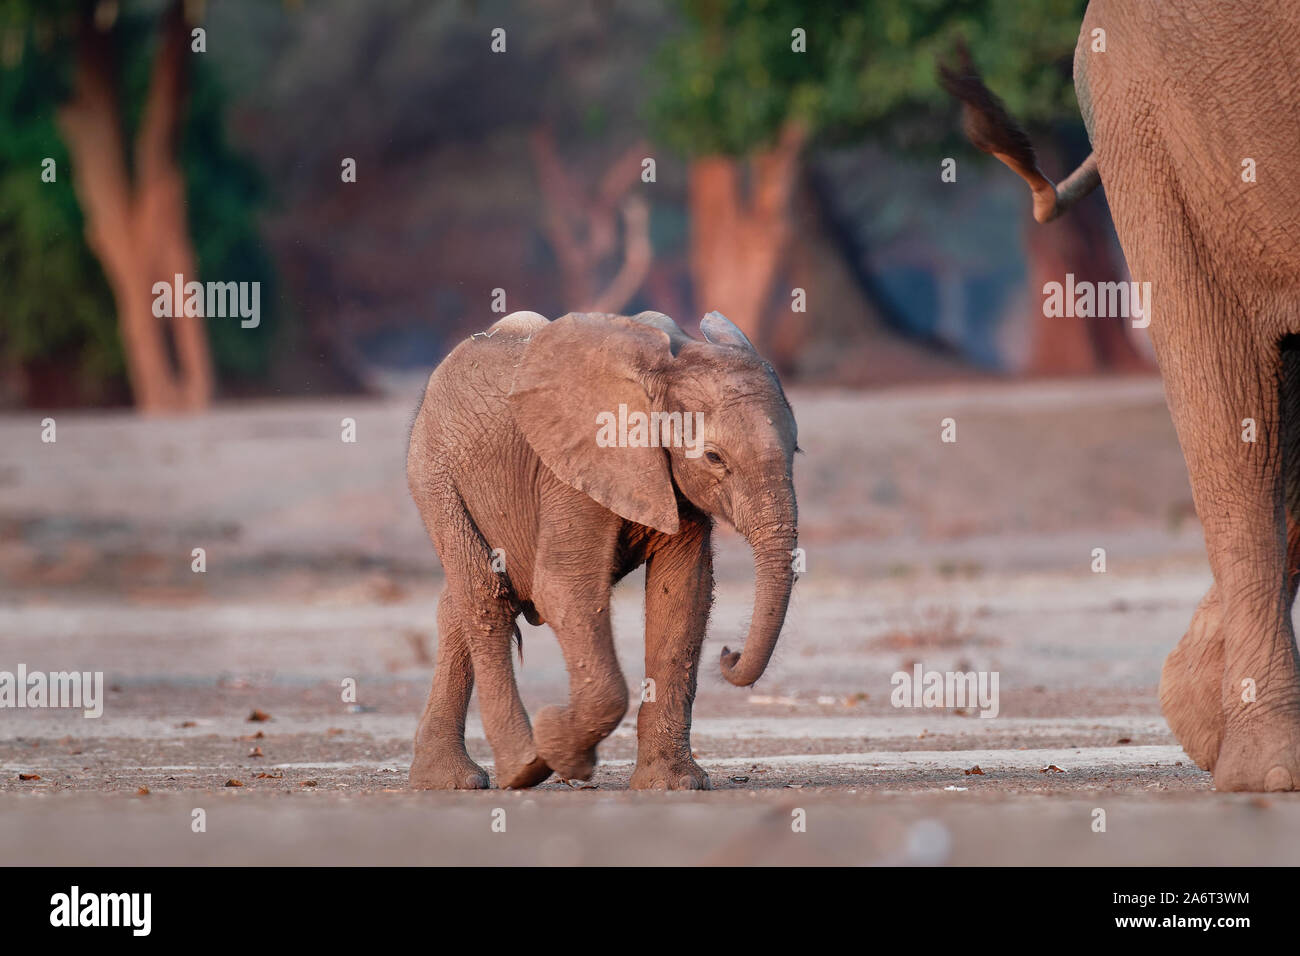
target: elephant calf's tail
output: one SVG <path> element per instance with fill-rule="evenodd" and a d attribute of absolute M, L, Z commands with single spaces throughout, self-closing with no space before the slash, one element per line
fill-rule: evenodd
<path fill-rule="evenodd" d="M 953 64 L 940 64 L 938 77 L 944 89 L 963 104 L 963 124 L 965 133 L 975 147 L 994 156 L 1019 174 L 1029 185 L 1033 194 L 1033 214 L 1038 223 L 1046 223 L 1060 216 L 1101 184 L 1094 152 L 1057 187 L 1039 168 L 1033 146 L 1028 136 L 1008 112 L 1000 99 L 984 84 L 964 44 L 956 47 Z"/>

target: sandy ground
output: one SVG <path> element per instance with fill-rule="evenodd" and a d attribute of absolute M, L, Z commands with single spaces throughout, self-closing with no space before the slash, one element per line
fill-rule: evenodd
<path fill-rule="evenodd" d="M 412 793 L 405 788 L 413 731 L 430 679 L 440 572 L 404 486 L 403 446 L 414 400 L 227 406 L 201 420 L 143 421 L 124 415 L 57 415 L 57 443 L 40 442 L 40 414 L 0 419 L 0 669 L 104 671 L 107 684 L 102 718 L 67 710 L 0 709 L 0 863 L 624 863 L 1289 864 L 1300 860 L 1300 797 L 1224 795 L 1182 753 L 1158 713 L 1159 667 L 1210 581 L 1183 467 L 1157 381 L 1109 381 L 876 393 L 792 393 L 806 453 L 796 469 L 806 561 L 777 656 L 756 688 L 730 688 L 717 674 L 718 651 L 744 634 L 752 584 L 745 543 L 729 533 L 718 542 L 718 600 L 706 647 L 692 743 L 715 792 L 647 794 L 625 790 L 635 756 L 635 711 L 603 746 L 596 776 L 580 788 L 553 779 L 532 792 Z M 997 672 L 999 713 L 891 706 L 891 675 L 920 663 L 927 670 Z M 521 687 L 529 710 L 565 698 L 564 662 L 548 629 L 525 627 Z M 629 686 L 639 687 L 642 614 L 639 576 L 615 592 L 615 632 Z M 468 748 L 488 768 L 492 757 L 472 708 Z M 942 418 L 958 420 L 957 444 L 938 441 Z M 340 420 L 356 419 L 358 442 L 340 441 Z M 206 549 L 207 572 L 191 571 L 192 548 Z M 1106 573 L 1092 572 L 1093 548 L 1106 549 Z M 342 700 L 346 679 L 356 681 L 356 703 Z M 192 832 L 200 808 L 207 830 Z"/>

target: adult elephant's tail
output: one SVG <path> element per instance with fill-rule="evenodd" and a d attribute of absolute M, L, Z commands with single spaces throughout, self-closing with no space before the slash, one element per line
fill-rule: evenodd
<path fill-rule="evenodd" d="M 964 44 L 958 44 L 952 64 L 941 64 L 939 68 L 940 83 L 947 92 L 963 104 L 963 124 L 966 135 L 977 148 L 996 157 L 1020 175 L 1029 185 L 1033 194 L 1033 214 L 1038 223 L 1046 223 L 1060 216 L 1100 184 L 1095 153 L 1091 153 L 1077 169 L 1057 186 L 1039 168 L 1033 146 L 1028 136 L 1008 112 L 1000 99 L 984 84 Z"/>

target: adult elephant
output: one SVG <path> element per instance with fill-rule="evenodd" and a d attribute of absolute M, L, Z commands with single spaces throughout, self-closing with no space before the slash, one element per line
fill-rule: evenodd
<path fill-rule="evenodd" d="M 1153 306 L 1149 327 L 1188 470 L 1215 580 L 1185 635 L 1164 664 L 1160 692 L 1163 711 L 1184 749 L 1201 766 L 1212 771 L 1219 790 L 1292 790 L 1300 786 L 1300 669 L 1291 617 L 1300 555 L 1300 194 L 1300 5 L 1282 0 L 1186 1 L 1175 4 L 1094 0 L 1086 12 L 1074 61 L 1075 88 L 1095 153 L 1058 188 L 1039 171 L 1029 141 L 968 65 L 944 73 L 947 89 L 965 102 L 966 130 L 978 147 L 997 156 L 1031 184 L 1038 221 L 1054 218 L 1102 181 L 1134 281 L 1151 283 Z"/>
<path fill-rule="evenodd" d="M 619 724 L 628 708 L 628 685 L 616 659 L 610 623 L 610 593 L 615 581 L 645 563 L 645 675 L 655 689 L 640 706 L 634 788 L 708 788 L 708 778 L 691 757 L 689 733 L 700 651 L 713 596 L 711 532 L 714 519 L 729 523 L 748 539 L 756 559 L 755 605 L 747 642 L 741 654 L 722 649 L 722 674 L 734 684 L 750 685 L 762 675 L 778 638 L 791 593 L 797 512 L 791 465 L 796 446 L 796 422 L 775 374 L 736 326 L 714 312 L 700 323 L 707 342 L 694 340 L 660 312 L 628 317 L 573 313 L 551 322 L 534 312 L 511 314 L 458 346 L 432 374 L 412 431 L 408 457 L 408 483 L 444 566 L 447 581 L 438 610 L 439 644 L 433 687 L 416 735 L 410 782 L 414 788 L 482 788 L 490 782 L 464 749 L 464 722 L 474 678 L 499 786 L 536 785 L 553 771 L 568 779 L 587 779 L 595 768 L 595 746 Z M 520 613 L 534 624 L 549 623 L 558 635 L 569 675 L 569 703 L 542 709 L 531 726 L 520 700 L 511 659 L 511 639 Z"/>

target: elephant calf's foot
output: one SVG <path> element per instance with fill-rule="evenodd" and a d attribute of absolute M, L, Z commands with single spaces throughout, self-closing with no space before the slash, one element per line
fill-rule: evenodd
<path fill-rule="evenodd" d="M 417 753 L 410 768 L 409 783 L 411 789 L 423 790 L 438 789 L 487 789 L 490 785 L 488 774 L 464 753 Z"/>
<path fill-rule="evenodd" d="M 707 774 L 690 756 L 652 758 L 643 761 L 639 757 L 629 785 L 630 789 L 649 790 L 711 790 L 711 784 Z"/>
<path fill-rule="evenodd" d="M 504 789 L 524 789 L 537 785 L 550 776 L 552 769 L 532 748 L 520 754 L 504 755 L 494 754 L 494 768 L 498 786 Z"/>
<path fill-rule="evenodd" d="M 1214 770 L 1224 736 L 1224 718 L 1221 700 L 1221 688 L 1224 670 L 1224 646 L 1217 598 L 1212 590 L 1201 603 L 1186 633 L 1164 662 L 1159 690 L 1162 711 L 1171 729 L 1188 756 L 1202 769 Z"/>
<path fill-rule="evenodd" d="M 533 723 L 534 741 L 539 754 L 549 767 L 562 778 L 568 780 L 588 780 L 593 775 L 597 759 L 595 746 L 586 743 L 588 736 L 575 730 L 570 714 L 565 708 L 550 706 L 540 710 Z"/>

